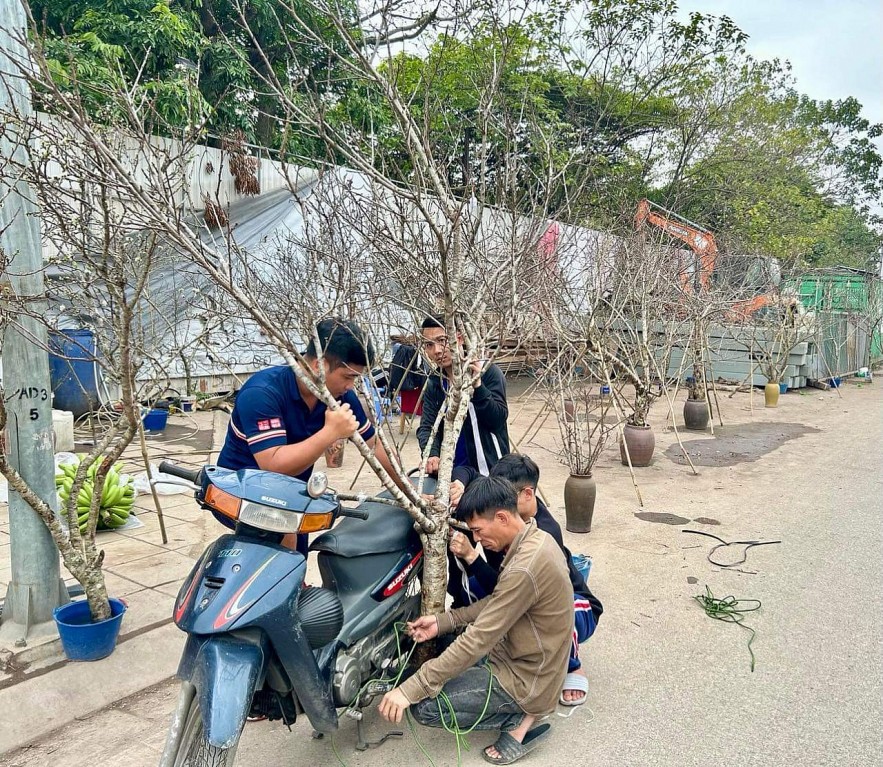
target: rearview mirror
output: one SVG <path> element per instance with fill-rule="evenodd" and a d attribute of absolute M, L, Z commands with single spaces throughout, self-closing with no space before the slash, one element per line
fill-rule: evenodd
<path fill-rule="evenodd" d="M 310 497 L 316 499 L 322 496 L 328 490 L 328 479 L 326 474 L 322 472 L 318 472 L 311 475 L 307 482 L 306 490 Z"/>

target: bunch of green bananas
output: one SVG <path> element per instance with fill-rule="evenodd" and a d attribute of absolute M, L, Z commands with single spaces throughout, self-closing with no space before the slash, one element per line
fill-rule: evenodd
<path fill-rule="evenodd" d="M 115 529 L 125 524 L 128 519 L 135 497 L 134 480 L 126 475 L 121 475 L 113 465 L 106 475 L 99 507 L 98 521 L 97 525 L 98 529 Z M 98 465 L 97 461 L 89 467 L 86 479 L 77 496 L 77 506 L 79 525 L 81 534 L 86 534 L 89 512 L 94 492 L 94 479 Z M 61 504 L 67 503 L 79 465 L 78 462 L 57 466 L 56 485 Z"/>

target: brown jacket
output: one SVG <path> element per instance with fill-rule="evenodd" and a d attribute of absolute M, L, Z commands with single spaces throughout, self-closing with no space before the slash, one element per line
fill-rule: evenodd
<path fill-rule="evenodd" d="M 445 683 L 487 656 L 501 687 L 529 714 L 541 716 L 554 712 L 567 668 L 573 628 L 573 594 L 566 565 L 556 542 L 530 520 L 513 542 L 503 562 L 497 586 L 491 595 L 469 606 L 438 615 L 439 633 L 443 635 L 466 625 L 466 631 L 440 656 L 425 663 L 415 675 L 402 684 L 401 691 L 411 703 L 437 695 Z"/>

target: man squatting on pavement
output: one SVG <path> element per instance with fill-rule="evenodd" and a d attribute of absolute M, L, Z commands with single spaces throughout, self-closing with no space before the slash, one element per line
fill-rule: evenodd
<path fill-rule="evenodd" d="M 574 602 L 574 622 L 572 647 L 568 668 L 559 702 L 565 706 L 578 706 L 585 702 L 588 689 L 588 683 L 579 655 L 579 646 L 593 635 L 603 610 L 602 604 L 590 590 L 585 580 L 574 564 L 571 553 L 564 544 L 561 528 L 537 494 L 540 473 L 537 464 L 528 456 L 521 454 L 509 454 L 500 459 L 491 470 L 490 475 L 502 477 L 512 482 L 518 495 L 518 513 L 524 520 L 533 519 L 538 527 L 553 537 L 563 554 L 569 573 Z M 462 577 L 449 583 L 449 590 L 454 596 L 455 606 L 471 603 L 491 593 L 496 586 L 503 557 L 500 552 L 484 551 L 484 559 L 464 532 L 451 532 L 450 550 L 462 564 Z M 459 498 L 464 488 L 479 475 L 469 467 L 454 468 L 451 496 Z"/>
<path fill-rule="evenodd" d="M 423 616 L 408 624 L 408 632 L 417 643 L 464 629 L 438 657 L 425 663 L 415 674 L 383 697 L 378 710 L 390 722 L 400 722 L 408 706 L 419 722 L 432 726 L 501 730 L 497 741 L 483 751 L 484 760 L 496 764 L 511 764 L 530 752 L 549 731 L 549 723 L 533 727 L 537 719 L 554 712 L 567 669 L 573 631 L 573 593 L 566 565 L 556 542 L 530 519 L 525 522 L 518 513 L 517 492 L 510 481 L 497 477 L 480 477 L 471 483 L 458 504 L 457 518 L 466 523 L 476 541 L 489 551 L 506 552 L 496 587 L 489 596 L 471 605 L 430 616 Z"/>

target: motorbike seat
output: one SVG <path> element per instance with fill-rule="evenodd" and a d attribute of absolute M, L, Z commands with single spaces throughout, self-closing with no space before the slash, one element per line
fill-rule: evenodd
<path fill-rule="evenodd" d="M 314 540 L 309 547 L 311 551 L 323 552 L 343 557 L 354 557 L 402 551 L 419 539 L 413 525 L 413 519 L 402 509 L 384 504 L 365 502 L 358 507 L 360 511 L 368 512 L 369 518 L 365 520 L 344 518 L 331 530 L 324 533 Z"/>

